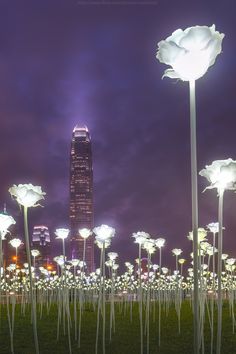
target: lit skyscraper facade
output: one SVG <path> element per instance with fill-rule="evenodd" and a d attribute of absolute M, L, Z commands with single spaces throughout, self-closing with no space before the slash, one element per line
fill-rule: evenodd
<path fill-rule="evenodd" d="M 38 266 L 42 266 L 47 267 L 50 261 L 50 250 L 51 252 L 50 243 L 50 236 L 48 227 L 44 225 L 37 225 L 33 227 L 32 242 L 32 248 L 35 249 L 39 250 L 40 254 L 36 259 L 36 262 Z"/>
<path fill-rule="evenodd" d="M 84 241 L 80 236 L 78 231 L 83 228 L 93 229 L 93 178 L 92 157 L 91 140 L 89 132 L 86 126 L 77 126 L 73 130 L 71 146 L 70 165 L 70 202 L 71 242 L 71 254 L 72 258 L 77 258 L 82 261 L 83 257 Z M 86 265 L 89 272 L 94 271 L 94 240 L 91 235 L 86 241 L 85 258 Z"/>

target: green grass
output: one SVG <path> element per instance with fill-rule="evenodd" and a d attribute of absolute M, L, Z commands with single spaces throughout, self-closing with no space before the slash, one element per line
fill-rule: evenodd
<path fill-rule="evenodd" d="M 154 324 L 152 313 L 150 316 L 150 353 L 170 354 L 174 353 L 183 354 L 192 354 L 193 339 L 192 318 L 191 310 L 188 301 L 183 303 L 181 314 L 181 334 L 178 333 L 178 325 L 176 313 L 173 305 L 170 309 L 168 316 L 162 313 L 162 329 L 161 348 L 158 347 L 158 333 L 157 320 L 158 312 L 156 312 L 156 321 Z M 135 304 L 133 308 L 133 317 L 131 323 L 129 308 L 124 314 L 124 308 L 119 309 L 119 305 L 116 305 L 116 332 L 113 334 L 111 343 L 109 340 L 109 314 L 107 314 L 106 351 L 107 354 L 139 354 L 140 350 L 139 323 L 138 309 Z M 56 307 L 52 307 L 49 316 L 44 310 L 42 319 L 38 319 L 38 332 L 40 347 L 40 353 L 45 354 L 68 354 L 68 337 L 63 335 L 62 326 L 61 329 L 60 340 L 56 342 L 57 320 L 57 312 Z M 30 314 L 28 309 L 25 317 L 21 316 L 20 311 L 20 306 L 16 305 L 16 310 L 15 329 L 14 340 L 15 354 L 34 354 L 33 334 L 30 322 Z M 71 329 L 72 349 L 72 353 L 91 354 L 95 353 L 96 321 L 96 315 L 91 308 L 86 308 L 83 314 L 82 321 L 81 344 L 81 349 L 78 348 L 73 336 L 73 328 Z M 223 309 L 222 353 L 232 354 L 236 354 L 236 334 L 232 335 L 232 323 L 229 316 L 228 305 L 229 304 L 225 303 Z M 10 341 L 8 325 L 5 306 L 1 305 L 0 330 L 0 354 L 10 354 Z M 206 318 L 205 333 L 205 354 L 210 353 L 210 335 L 209 330 L 208 321 Z M 99 344 L 99 353 L 101 353 L 101 341 Z M 99 339 L 101 339 L 102 333 L 100 332 Z"/>

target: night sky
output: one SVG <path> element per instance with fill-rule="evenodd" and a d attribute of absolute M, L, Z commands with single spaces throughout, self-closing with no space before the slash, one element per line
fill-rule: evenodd
<path fill-rule="evenodd" d="M 141 230 L 148 232 L 155 238 L 161 236 L 168 240 L 163 255 L 167 265 L 174 264 L 171 249 L 175 247 L 184 249 L 183 257 L 187 257 L 192 245 L 185 237 L 191 229 L 191 198 L 188 84 L 169 79 L 160 79 L 166 67 L 155 59 L 157 43 L 172 33 L 175 29 L 198 25 L 216 25 L 216 29 L 224 33 L 223 51 L 207 74 L 196 82 L 197 99 L 198 171 L 216 159 L 236 158 L 236 59 L 236 43 L 235 0 L 218 1 L 208 0 L 191 1 L 187 0 L 142 2 L 134 1 L 105 4 L 84 5 L 78 1 L 43 0 L 37 1 L 1 0 L 0 5 L 0 138 L 1 149 L 0 156 L 1 171 L 0 204 L 7 203 L 8 212 L 20 222 L 21 217 L 17 205 L 11 200 L 7 190 L 14 183 L 30 183 L 41 186 L 47 194 L 43 207 L 30 211 L 30 226 L 40 223 L 48 225 L 53 237 L 55 228 L 69 226 L 68 210 L 69 192 L 69 155 L 72 130 L 77 123 L 88 125 L 92 138 L 94 177 L 95 226 L 104 223 L 115 227 L 117 232 L 110 249 L 118 252 L 121 261 L 133 261 L 137 256 L 137 247 L 131 238 L 131 233 Z M 224 252 L 236 257 L 236 195 L 232 192 L 226 192 L 224 213 L 225 221 Z M 201 192 L 207 185 L 206 179 L 199 176 L 199 226 L 204 226 L 210 222 L 217 221 L 217 199 L 216 190 Z"/>

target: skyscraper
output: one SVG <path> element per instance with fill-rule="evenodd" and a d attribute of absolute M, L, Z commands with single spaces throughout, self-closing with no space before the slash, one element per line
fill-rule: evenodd
<path fill-rule="evenodd" d="M 37 262 L 36 262 L 38 266 L 42 266 L 47 267 L 50 261 L 50 255 L 51 251 L 50 244 L 50 236 L 49 231 L 47 226 L 41 225 L 35 225 L 33 229 L 32 240 L 31 245 L 33 249 L 35 249 L 39 250 L 40 254 L 37 258 Z"/>
<path fill-rule="evenodd" d="M 85 228 L 92 229 L 93 227 L 93 174 L 92 161 L 91 138 L 87 127 L 77 125 L 73 130 L 71 146 L 70 165 L 70 204 L 71 240 L 71 252 L 72 258 L 77 258 L 81 260 L 83 259 L 84 240 L 79 236 L 79 229 Z M 85 258 L 86 265 L 89 272 L 94 271 L 94 242 L 93 237 L 90 236 L 86 241 Z"/>

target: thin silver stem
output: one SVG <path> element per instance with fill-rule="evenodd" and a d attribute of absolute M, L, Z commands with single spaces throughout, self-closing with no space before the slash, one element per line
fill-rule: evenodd
<path fill-rule="evenodd" d="M 219 192 L 219 197 L 218 216 L 219 224 L 218 245 L 218 311 L 217 332 L 216 354 L 220 354 L 221 350 L 221 342 L 222 322 L 222 282 L 221 278 L 222 270 L 222 254 L 223 234 L 223 201 L 224 191 L 222 188 Z"/>
<path fill-rule="evenodd" d="M 193 242 L 193 246 L 194 266 L 193 264 L 194 272 L 194 290 L 193 294 L 194 314 L 194 354 L 199 354 L 199 294 L 198 296 L 199 291 L 198 286 L 199 288 L 198 280 L 199 276 L 198 267 L 198 197 L 197 174 L 197 161 L 196 126 L 196 109 L 195 86 L 195 81 L 189 81 L 190 99 L 190 124 L 191 146 L 191 180 L 192 202 L 192 220 Z"/>

